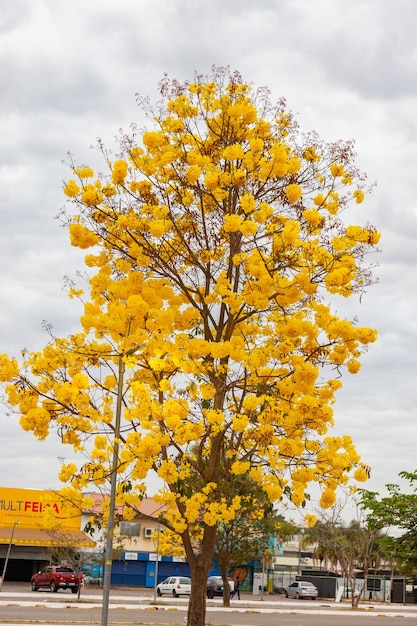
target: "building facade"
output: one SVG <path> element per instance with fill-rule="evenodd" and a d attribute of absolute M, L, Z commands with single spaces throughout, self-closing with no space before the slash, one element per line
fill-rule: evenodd
<path fill-rule="evenodd" d="M 28 581 L 34 573 L 53 560 L 54 556 L 69 554 L 77 554 L 78 550 L 94 548 L 95 542 L 81 531 L 82 514 L 77 508 L 64 501 L 56 492 L 49 491 L 0 487 L 0 574 L 5 580 Z"/>

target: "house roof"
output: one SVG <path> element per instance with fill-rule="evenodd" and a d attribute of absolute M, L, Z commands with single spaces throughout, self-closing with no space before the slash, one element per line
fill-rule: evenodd
<path fill-rule="evenodd" d="M 139 501 L 136 507 L 137 515 L 146 518 L 157 520 L 161 511 L 162 511 L 167 507 L 159 502 L 157 502 L 152 498 L 146 497 Z M 87 513 L 94 514 L 100 514 L 102 511 L 102 504 L 106 497 L 106 496 L 100 493 L 89 493 L 83 495 L 90 497 L 95 503 Z M 116 503 L 115 510 L 116 515 L 122 517 L 124 506 Z"/>

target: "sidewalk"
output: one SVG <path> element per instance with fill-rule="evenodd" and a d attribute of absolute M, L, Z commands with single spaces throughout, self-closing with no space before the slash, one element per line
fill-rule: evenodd
<path fill-rule="evenodd" d="M 307 612 L 317 615 L 337 615 L 347 610 L 352 617 L 365 614 L 370 615 L 397 617 L 404 616 L 417 618 L 417 605 L 407 605 L 370 603 L 361 603 L 357 611 L 352 611 L 350 602 L 336 603 L 332 600 L 289 600 L 282 595 L 264 594 L 263 598 L 249 593 L 241 593 L 241 600 L 233 599 L 230 604 L 230 608 L 224 608 L 222 604 L 222 597 L 207 601 L 207 612 L 217 611 L 221 608 L 227 611 L 244 612 L 252 608 L 263 613 L 288 614 L 296 611 L 302 613 Z M 0 607 L 10 604 L 10 601 L 21 606 L 35 606 L 42 602 L 52 609 L 59 609 L 62 604 L 70 605 L 75 609 L 96 609 L 102 607 L 102 588 L 95 586 L 88 586 L 81 592 L 80 601 L 76 595 L 63 590 L 53 594 L 49 590 L 33 592 L 30 588 L 29 583 L 5 583 L 2 587 L 0 595 Z M 182 597 L 175 599 L 169 597 L 157 598 L 155 605 L 153 590 L 142 588 L 123 588 L 117 587 L 111 589 L 109 608 L 116 608 L 130 609 L 149 608 L 156 605 L 162 610 L 168 610 L 183 609 L 188 603 L 188 598 Z"/>

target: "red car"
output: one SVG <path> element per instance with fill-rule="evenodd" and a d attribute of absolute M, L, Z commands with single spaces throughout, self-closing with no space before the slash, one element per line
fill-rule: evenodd
<path fill-rule="evenodd" d="M 83 574 L 75 571 L 70 566 L 48 566 L 32 576 L 31 581 L 31 585 L 32 591 L 36 591 L 42 587 L 49 588 L 51 592 L 56 592 L 60 589 L 71 589 L 71 593 L 77 593 L 80 585 L 82 584 Z"/>

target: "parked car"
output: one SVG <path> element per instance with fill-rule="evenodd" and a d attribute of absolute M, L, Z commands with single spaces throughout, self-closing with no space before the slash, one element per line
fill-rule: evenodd
<path fill-rule="evenodd" d="M 190 595 L 191 591 L 191 580 L 189 577 L 177 576 L 173 576 L 167 578 L 157 585 L 157 592 L 158 596 L 162 596 L 164 594 L 169 594 L 175 597 L 182 595 Z"/>
<path fill-rule="evenodd" d="M 318 595 L 318 590 L 316 586 L 310 582 L 306 581 L 294 581 L 290 586 L 286 588 L 285 594 L 287 598 L 291 597 L 296 599 L 309 598 L 315 600 Z"/>
<path fill-rule="evenodd" d="M 51 592 L 56 592 L 60 589 L 71 589 L 72 593 L 77 593 L 79 587 L 83 580 L 83 574 L 79 572 L 75 572 L 70 566 L 47 566 L 31 577 L 31 585 L 32 591 L 36 591 L 42 587 L 49 588 Z"/>
<path fill-rule="evenodd" d="M 207 595 L 207 598 L 213 598 L 216 596 L 223 596 L 223 580 L 221 576 L 210 576 L 207 581 L 207 587 L 206 591 Z M 234 584 L 233 580 L 229 579 L 229 584 L 230 592 L 232 592 L 234 588 Z"/>

